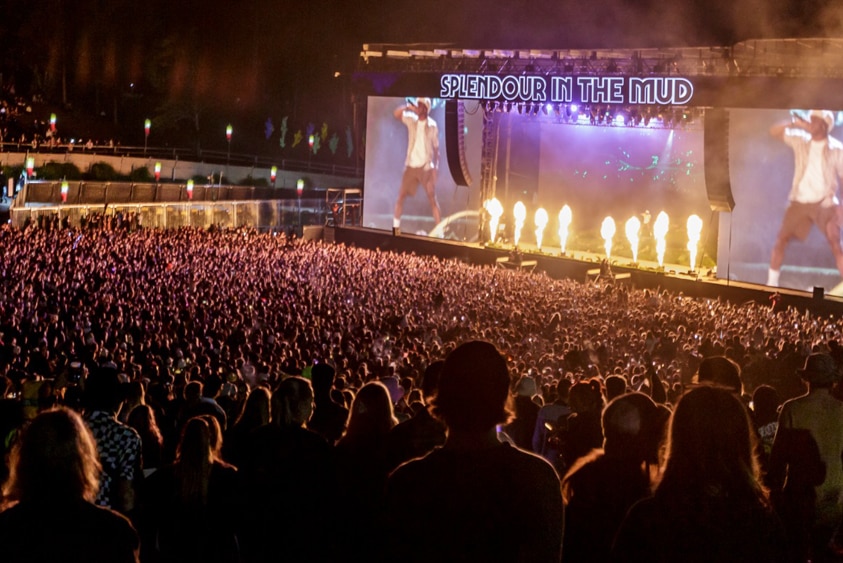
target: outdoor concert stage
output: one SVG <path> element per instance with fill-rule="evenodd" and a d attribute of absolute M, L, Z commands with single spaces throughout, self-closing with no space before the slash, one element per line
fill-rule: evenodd
<path fill-rule="evenodd" d="M 808 198 L 795 198 L 799 177 L 794 153 L 813 118 L 826 121 L 832 137 L 843 138 L 843 39 L 787 39 L 742 42 L 731 46 L 660 49 L 536 50 L 474 49 L 432 45 L 364 45 L 354 80 L 356 120 L 366 152 L 361 228 L 337 230 L 337 239 L 365 246 L 438 255 L 482 264 L 512 266 L 505 259 L 515 239 L 535 270 L 583 280 L 599 265 L 604 241 L 611 250 L 614 272 L 638 288 L 665 288 L 695 296 L 767 302 L 776 285 L 785 299 L 806 307 L 833 307 L 843 295 L 843 278 L 824 232 L 814 224 L 806 238 L 787 243 L 782 266 L 775 265 L 781 252 L 775 244 L 791 201 L 815 202 L 818 190 L 827 209 L 832 202 L 830 178 Z M 405 168 L 435 170 L 433 185 L 404 187 Z M 504 244 L 488 248 L 476 241 L 488 240 L 498 212 Z M 395 211 L 400 217 L 401 236 L 392 235 Z M 689 273 L 691 262 L 704 276 Z M 428 107 L 424 117 L 418 117 L 420 104 Z M 421 145 L 437 138 L 434 149 Z M 521 222 L 521 238 L 512 234 Z M 633 255 L 642 267 L 631 267 Z"/>
<path fill-rule="evenodd" d="M 501 260 L 508 259 L 512 248 L 493 247 L 475 243 L 466 243 L 409 234 L 393 235 L 382 230 L 359 227 L 338 227 L 326 230 L 326 238 L 333 237 L 334 242 L 363 248 L 406 253 L 450 259 L 481 266 L 502 267 Z M 664 273 L 648 268 L 637 268 L 630 265 L 630 260 L 613 259 L 612 270 L 617 279 L 615 283 L 623 283 L 637 289 L 666 290 L 696 298 L 722 299 L 739 304 L 751 301 L 762 304 L 769 304 L 773 290 L 765 286 L 725 280 L 710 276 L 699 277 L 676 265 L 668 265 Z M 585 282 L 594 280 L 594 271 L 600 267 L 600 256 L 574 251 L 570 256 L 548 253 L 531 252 L 527 249 L 522 253 L 522 262 L 536 262 L 523 270 L 525 274 L 543 272 L 553 279 L 569 278 Z M 820 297 L 807 292 L 779 289 L 782 304 L 825 314 L 843 314 L 843 298 L 827 295 Z"/>

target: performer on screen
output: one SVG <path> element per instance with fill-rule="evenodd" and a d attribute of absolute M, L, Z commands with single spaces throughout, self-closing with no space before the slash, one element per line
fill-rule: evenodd
<path fill-rule="evenodd" d="M 816 225 L 828 240 L 839 271 L 843 276 L 843 252 L 840 241 L 840 204 L 836 194 L 843 174 L 843 143 L 829 135 L 835 123 L 834 113 L 827 110 L 811 110 L 808 121 L 799 115 L 793 114 L 791 120 L 773 126 L 770 130 L 771 136 L 782 140 L 793 149 L 795 158 L 795 170 L 787 208 L 771 254 L 767 285 L 778 286 L 780 273 L 786 247 L 794 238 L 804 241 L 810 231 L 812 225 Z"/>
<path fill-rule="evenodd" d="M 432 214 L 436 225 L 441 221 L 439 205 L 434 191 L 438 175 L 439 161 L 439 150 L 438 127 L 436 123 L 429 115 L 431 104 L 430 98 L 418 98 L 417 105 L 408 103 L 396 109 L 393 116 L 408 127 L 408 145 L 404 171 L 399 192 L 394 211 L 394 229 L 399 230 L 404 200 L 407 196 L 414 196 L 419 185 L 423 185 L 432 208 Z"/>

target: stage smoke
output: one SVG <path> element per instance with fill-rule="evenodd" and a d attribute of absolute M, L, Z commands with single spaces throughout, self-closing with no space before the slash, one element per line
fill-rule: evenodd
<path fill-rule="evenodd" d="M 637 259 L 639 243 L 639 235 L 641 224 L 640 220 L 636 217 L 632 216 L 625 224 L 625 232 L 631 247 L 633 258 L 633 263 L 638 263 Z"/>
<path fill-rule="evenodd" d="M 662 210 L 658 215 L 653 228 L 653 234 L 656 241 L 657 258 L 659 266 L 663 268 L 664 262 L 664 258 L 666 247 L 666 237 L 669 226 L 669 219 L 667 214 Z"/>
<path fill-rule="evenodd" d="M 607 259 L 611 258 L 612 240 L 616 232 L 616 227 L 614 219 L 611 217 L 605 217 L 602 223 L 601 230 L 601 235 L 604 240 L 604 246 Z"/>

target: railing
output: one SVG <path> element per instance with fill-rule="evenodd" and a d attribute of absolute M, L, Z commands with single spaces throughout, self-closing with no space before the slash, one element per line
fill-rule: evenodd
<path fill-rule="evenodd" d="M 16 207 L 11 209 L 11 221 L 14 226 L 21 228 L 29 224 L 34 224 L 44 227 L 49 225 L 66 223 L 75 226 L 83 226 L 90 223 L 94 217 L 118 217 L 127 222 L 131 220 L 138 226 L 168 229 L 190 226 L 199 228 L 222 227 L 252 227 L 264 232 L 293 231 L 301 234 L 305 226 L 324 225 L 329 222 L 330 214 L 325 199 L 302 199 L 296 200 L 201 202 L 135 203 L 96 205 L 54 205 L 34 207 Z"/>

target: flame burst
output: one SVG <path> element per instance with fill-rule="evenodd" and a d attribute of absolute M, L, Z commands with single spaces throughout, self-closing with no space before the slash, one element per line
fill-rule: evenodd
<path fill-rule="evenodd" d="M 690 253 L 690 270 L 694 272 L 695 268 L 696 258 L 698 245 L 701 237 L 701 232 L 703 224 L 702 219 L 694 214 L 688 218 L 687 225 L 688 242 L 687 247 Z"/>
<path fill-rule="evenodd" d="M 637 263 L 638 250 L 639 246 L 639 235 L 641 224 L 640 220 L 636 217 L 632 217 L 625 223 L 625 230 L 626 236 L 630 244 L 633 256 L 633 262 Z"/>
<path fill-rule="evenodd" d="M 547 211 L 543 208 L 539 208 L 535 214 L 534 220 L 536 227 L 535 236 L 536 234 L 536 241 L 538 249 L 541 250 L 542 245 L 543 233 L 545 229 L 548 222 L 548 215 Z"/>
<path fill-rule="evenodd" d="M 669 216 L 662 210 L 658 215 L 654 224 L 653 233 L 656 240 L 657 259 L 660 267 L 663 267 L 666 247 L 666 237 L 669 226 Z"/>
<path fill-rule="evenodd" d="M 569 228 L 572 221 L 572 212 L 570 207 L 566 203 L 560 211 L 558 216 L 559 226 L 558 233 L 560 241 L 561 253 L 565 254 L 567 240 L 569 233 Z"/>
<path fill-rule="evenodd" d="M 515 220 L 514 245 L 517 247 L 519 243 L 521 232 L 524 226 L 526 218 L 526 207 L 520 200 L 515 204 L 513 212 Z"/>
<path fill-rule="evenodd" d="M 612 240 L 616 232 L 616 227 L 614 219 L 611 217 L 605 217 L 602 223 L 601 230 L 601 235 L 604 240 L 604 246 L 607 259 L 611 257 Z"/>
<path fill-rule="evenodd" d="M 498 229 L 500 218 L 503 213 L 503 207 L 500 201 L 496 198 L 492 198 L 484 203 L 484 207 L 490 216 L 490 242 L 494 243 Z"/>

